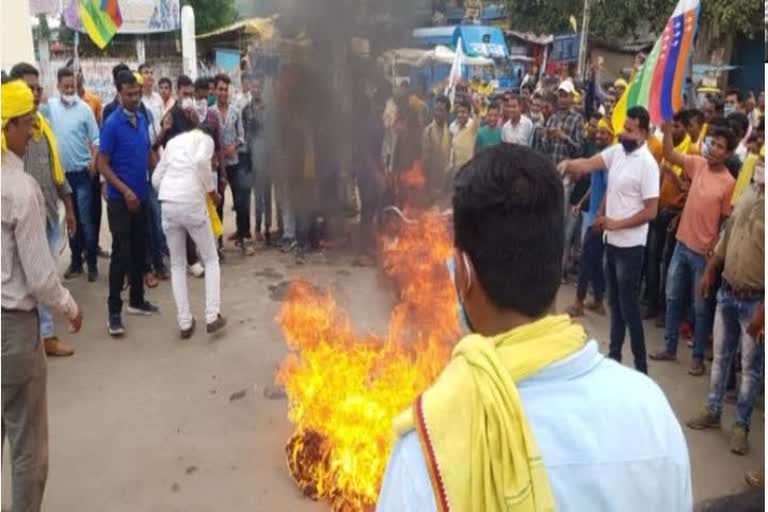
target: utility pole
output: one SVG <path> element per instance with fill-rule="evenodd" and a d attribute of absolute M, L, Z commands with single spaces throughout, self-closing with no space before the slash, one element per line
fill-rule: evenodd
<path fill-rule="evenodd" d="M 577 69 L 577 77 L 583 80 L 586 63 L 587 44 L 589 20 L 589 0 L 584 0 L 581 35 L 580 39 Z"/>

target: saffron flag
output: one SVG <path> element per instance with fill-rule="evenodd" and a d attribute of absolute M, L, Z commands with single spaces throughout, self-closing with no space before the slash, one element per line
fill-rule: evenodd
<path fill-rule="evenodd" d="M 80 19 L 83 27 L 93 42 L 101 49 L 105 48 L 117 32 L 122 24 L 122 18 L 117 0 L 80 0 L 79 7 Z"/>
<path fill-rule="evenodd" d="M 635 106 L 643 106 L 649 111 L 651 122 L 656 126 L 672 118 L 683 106 L 683 93 L 686 77 L 690 69 L 689 61 L 693 50 L 693 43 L 697 29 L 700 4 L 700 0 L 679 0 L 662 33 L 645 62 L 637 72 L 617 103 L 612 118 L 612 123 L 615 133 L 619 133 L 623 128 L 627 110 Z"/>

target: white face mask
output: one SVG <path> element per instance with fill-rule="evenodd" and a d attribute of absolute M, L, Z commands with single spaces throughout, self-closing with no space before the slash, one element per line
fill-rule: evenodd
<path fill-rule="evenodd" d="M 186 97 L 184 98 L 183 98 L 180 104 L 181 109 L 184 110 L 196 108 L 195 107 L 194 99 Z"/>
<path fill-rule="evenodd" d="M 201 122 L 204 120 L 207 114 L 208 106 L 206 99 L 202 99 L 198 100 L 195 100 L 195 104 L 194 107 L 199 118 Z"/>
<path fill-rule="evenodd" d="M 765 181 L 764 170 L 764 164 L 756 165 L 753 176 L 753 180 L 756 184 L 760 185 L 764 185 Z"/>
<path fill-rule="evenodd" d="M 76 96 L 77 95 L 70 95 L 62 94 L 61 93 L 60 98 L 63 102 L 67 104 L 71 104 L 75 102 Z"/>

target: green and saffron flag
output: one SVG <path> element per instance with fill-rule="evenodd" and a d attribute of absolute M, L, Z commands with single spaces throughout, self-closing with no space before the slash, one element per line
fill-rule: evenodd
<path fill-rule="evenodd" d="M 118 3 L 118 0 L 80 0 L 79 7 L 80 20 L 85 30 L 93 42 L 101 49 L 105 48 L 117 32 L 122 24 L 122 19 Z"/>

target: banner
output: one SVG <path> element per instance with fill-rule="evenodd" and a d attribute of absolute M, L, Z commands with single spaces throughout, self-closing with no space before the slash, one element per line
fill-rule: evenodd
<path fill-rule="evenodd" d="M 117 32 L 119 34 L 141 34 L 179 30 L 181 26 L 180 9 L 180 0 L 119 0 L 119 6 L 122 19 L 122 24 Z M 80 0 L 64 0 L 64 22 L 71 29 L 85 32 L 84 28 L 79 15 L 79 6 Z"/>
<path fill-rule="evenodd" d="M 672 119 L 675 113 L 683 108 L 683 91 L 685 84 L 685 78 L 690 74 L 690 60 L 698 24 L 698 18 L 700 11 L 700 0 L 680 0 L 674 10 L 663 31 L 645 62 L 639 69 L 615 107 L 612 122 L 615 133 L 619 133 L 623 128 L 627 110 L 635 106 L 642 106 L 648 109 L 652 124 L 659 127 L 662 122 Z"/>

